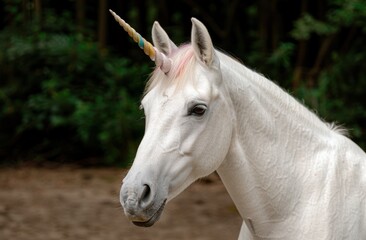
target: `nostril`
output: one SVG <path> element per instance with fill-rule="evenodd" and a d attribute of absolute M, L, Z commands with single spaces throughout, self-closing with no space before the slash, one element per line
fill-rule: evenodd
<path fill-rule="evenodd" d="M 141 192 L 140 200 L 141 204 L 145 205 L 149 205 L 148 204 L 151 200 L 150 201 L 151 195 L 151 189 L 149 185 L 148 184 L 144 184 L 143 187 L 142 194 Z"/>
<path fill-rule="evenodd" d="M 140 200 L 141 199 L 143 201 L 147 200 L 149 198 L 151 191 L 151 190 L 149 186 L 150 185 L 144 184 L 143 186 L 143 190 L 141 196 Z"/>

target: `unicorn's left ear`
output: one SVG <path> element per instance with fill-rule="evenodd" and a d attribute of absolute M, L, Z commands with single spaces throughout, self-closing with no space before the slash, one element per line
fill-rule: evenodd
<path fill-rule="evenodd" d="M 161 52 L 166 55 L 169 56 L 177 47 L 170 39 L 168 35 L 160 25 L 157 21 L 155 21 L 152 28 L 152 37 L 154 46 Z"/>
<path fill-rule="evenodd" d="M 207 29 L 202 22 L 201 22 L 195 18 L 191 18 L 192 24 L 191 41 L 196 57 L 207 66 L 210 67 L 213 65 L 215 58 L 215 53 L 211 38 Z"/>

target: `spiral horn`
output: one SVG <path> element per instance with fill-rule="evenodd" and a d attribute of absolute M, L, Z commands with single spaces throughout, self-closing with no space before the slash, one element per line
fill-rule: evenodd
<path fill-rule="evenodd" d="M 127 23 L 122 19 L 114 12 L 111 10 L 109 10 L 115 19 L 123 28 L 134 41 L 138 44 L 141 49 L 143 49 L 144 53 L 149 56 L 151 60 L 155 62 L 156 66 L 160 67 L 161 69 L 164 73 L 168 73 L 170 71 L 171 65 L 171 60 L 166 56 L 162 53 L 149 42 L 145 39 L 138 33 Z"/>

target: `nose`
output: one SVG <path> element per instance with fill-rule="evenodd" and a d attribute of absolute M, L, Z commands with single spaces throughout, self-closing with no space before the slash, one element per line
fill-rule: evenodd
<path fill-rule="evenodd" d="M 144 212 L 149 209 L 154 202 L 154 196 L 153 191 L 150 184 L 145 183 L 145 184 L 138 185 L 132 184 L 134 186 L 128 186 L 132 183 L 123 183 L 120 195 L 121 203 L 124 209 L 126 214 L 132 218 L 143 215 Z"/>

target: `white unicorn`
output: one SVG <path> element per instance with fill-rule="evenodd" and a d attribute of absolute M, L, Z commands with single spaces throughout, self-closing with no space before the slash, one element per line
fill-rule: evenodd
<path fill-rule="evenodd" d="M 132 166 L 121 187 L 120 198 L 125 214 L 135 225 L 149 227 L 158 220 L 166 203 L 171 200 L 196 180 L 217 171 L 243 219 L 239 239 L 361 239 L 366 240 L 366 155 L 357 145 L 347 138 L 336 128 L 324 122 L 279 87 L 261 75 L 247 68 L 237 61 L 214 48 L 208 31 L 200 21 L 192 17 L 191 43 L 178 48 L 156 21 L 152 29 L 153 46 L 145 40 L 112 11 L 115 18 L 154 61 L 158 64 L 149 81 L 141 104 L 146 116 L 146 129 Z"/>

